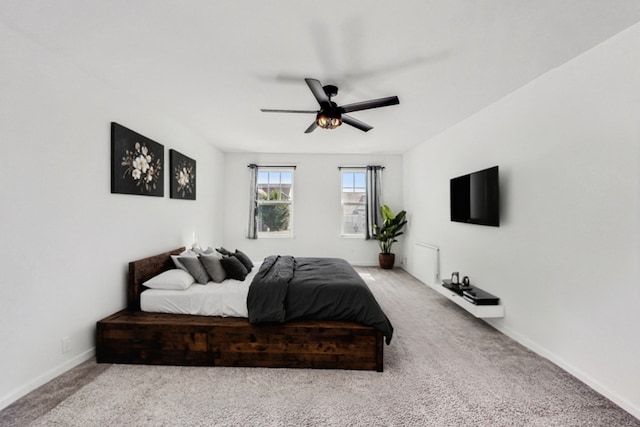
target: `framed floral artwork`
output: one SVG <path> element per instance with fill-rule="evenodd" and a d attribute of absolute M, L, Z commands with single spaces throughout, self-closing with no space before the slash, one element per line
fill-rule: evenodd
<path fill-rule="evenodd" d="M 175 150 L 170 149 L 170 197 L 178 199 L 192 200 L 196 200 L 196 161 L 182 154 Z"/>
<path fill-rule="evenodd" d="M 111 122 L 111 158 L 112 162 L 111 181 L 111 193 L 131 194 L 164 197 L 164 146 L 117 123 Z"/>

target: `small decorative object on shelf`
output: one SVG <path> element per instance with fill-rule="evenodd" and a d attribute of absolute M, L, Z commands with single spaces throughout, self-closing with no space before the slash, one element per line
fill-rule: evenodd
<path fill-rule="evenodd" d="M 443 280 L 442 285 L 447 288 L 455 292 L 462 297 L 462 291 L 472 289 L 469 284 L 470 282 L 468 276 L 465 276 L 461 283 L 459 280 L 459 272 L 453 272 L 451 280 L 447 279 Z"/>

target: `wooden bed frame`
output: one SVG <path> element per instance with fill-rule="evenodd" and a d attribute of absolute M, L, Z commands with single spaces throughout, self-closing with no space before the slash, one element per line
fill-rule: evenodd
<path fill-rule="evenodd" d="M 98 363 L 118 363 L 197 366 L 227 366 L 344 369 L 383 371 L 383 334 L 376 328 L 353 322 L 339 321 L 298 321 L 274 324 L 251 325 L 246 318 L 231 318 L 140 312 L 140 294 L 145 288 L 142 283 L 163 271 L 174 268 L 171 256 L 185 251 L 183 247 L 177 249 L 129 263 L 127 295 L 128 308 L 97 322 L 96 345 L 96 358 Z"/>

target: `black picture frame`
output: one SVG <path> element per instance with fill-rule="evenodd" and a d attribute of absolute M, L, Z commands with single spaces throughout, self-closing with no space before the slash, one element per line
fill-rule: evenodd
<path fill-rule="evenodd" d="M 173 149 L 169 149 L 170 165 L 170 198 L 188 200 L 196 200 L 196 182 L 197 178 L 196 171 L 196 161 Z"/>
<path fill-rule="evenodd" d="M 452 272 L 451 281 L 451 283 L 455 284 L 459 284 L 459 272 Z"/>
<path fill-rule="evenodd" d="M 111 126 L 111 193 L 139 195 L 164 197 L 164 146 L 140 134 L 117 123 L 112 121 Z"/>

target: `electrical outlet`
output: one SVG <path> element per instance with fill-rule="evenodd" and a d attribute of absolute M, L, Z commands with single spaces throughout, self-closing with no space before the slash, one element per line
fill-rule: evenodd
<path fill-rule="evenodd" d="M 70 337 L 66 336 L 62 338 L 62 351 L 63 353 L 67 353 L 70 350 L 71 346 L 71 341 Z"/>

